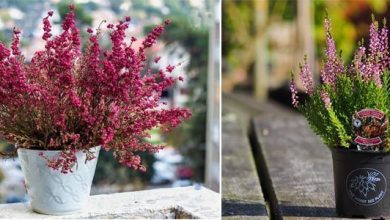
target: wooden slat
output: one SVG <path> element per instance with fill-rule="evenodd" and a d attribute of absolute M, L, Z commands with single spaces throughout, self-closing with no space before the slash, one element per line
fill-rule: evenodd
<path fill-rule="evenodd" d="M 334 198 L 332 163 L 330 150 L 322 144 L 321 140 L 310 130 L 305 119 L 301 116 L 286 110 L 285 114 L 269 114 L 265 117 L 261 116 L 254 118 L 252 122 L 251 140 L 254 150 L 255 159 L 265 191 L 271 207 L 271 216 L 277 219 L 292 217 L 320 217 L 327 218 L 336 217 Z"/>
<path fill-rule="evenodd" d="M 222 141 L 223 145 L 222 150 L 222 196 L 222 215 L 224 219 L 228 218 L 239 219 L 243 218 L 264 219 L 268 219 L 267 212 L 258 176 L 256 170 L 250 147 L 248 137 L 244 134 L 239 121 L 235 114 L 224 114 L 222 122 Z"/>

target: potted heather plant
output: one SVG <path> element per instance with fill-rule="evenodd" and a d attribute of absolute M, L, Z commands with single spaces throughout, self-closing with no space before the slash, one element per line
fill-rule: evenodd
<path fill-rule="evenodd" d="M 327 17 L 325 23 L 327 46 L 325 53 L 324 65 L 321 71 L 321 78 L 322 84 L 314 88 L 311 72 L 305 57 L 304 63 L 300 65 L 300 71 L 299 76 L 308 98 L 303 104 L 299 104 L 298 95 L 296 84 L 292 80 L 290 87 L 292 94 L 292 103 L 306 118 L 313 131 L 320 136 L 323 141 L 331 150 L 333 159 L 336 211 L 339 216 L 346 217 L 373 217 L 390 216 L 390 163 L 388 121 L 390 110 L 390 84 L 388 38 L 388 30 L 385 26 L 385 21 L 381 29 L 375 19 L 370 26 L 370 37 L 368 51 L 361 43 L 356 52 L 352 61 L 349 65 L 344 64 L 339 53 L 337 53 L 335 43 L 330 32 L 330 23 Z"/>
<path fill-rule="evenodd" d="M 31 198 L 32 209 L 40 213 L 61 215 L 77 211 L 84 206 L 89 195 L 92 181 L 100 148 L 112 152 L 118 162 L 136 170 L 145 170 L 138 153 L 147 152 L 154 153 L 163 147 L 154 145 L 146 141 L 149 136 L 148 130 L 158 127 L 167 132 L 180 124 L 192 114 L 186 108 L 169 108 L 160 103 L 161 93 L 176 82 L 176 78 L 171 74 L 175 67 L 171 65 L 154 72 L 147 67 L 147 49 L 154 45 L 169 21 L 155 27 L 140 43 L 139 47 L 134 47 L 135 37 L 126 38 L 125 33 L 131 18 L 127 17 L 116 24 L 108 24 L 107 28 L 110 33 L 112 48 L 105 51 L 99 46 L 100 27 L 96 30 L 88 29 L 89 39 L 85 51 L 81 51 L 81 42 L 75 22 L 74 6 L 70 4 L 70 10 L 62 24 L 62 33 L 57 36 L 52 36 L 49 18 L 54 14 L 51 10 L 43 20 L 44 32 L 42 37 L 46 44 L 44 49 L 36 52 L 30 62 L 25 62 L 19 47 L 20 31 L 14 28 L 12 44 L 10 49 L 0 42 L 0 137 L 15 145 L 15 151 L 19 156 L 25 177 L 27 190 Z M 158 62 L 159 58 L 155 58 L 153 62 Z M 10 156 L 3 152 L 2 156 Z"/>

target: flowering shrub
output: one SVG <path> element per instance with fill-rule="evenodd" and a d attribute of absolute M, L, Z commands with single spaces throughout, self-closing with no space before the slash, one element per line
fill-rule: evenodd
<path fill-rule="evenodd" d="M 17 148 L 30 148 L 62 151 L 55 159 L 48 159 L 48 165 L 64 173 L 70 172 L 77 161 L 75 153 L 82 150 L 87 156 L 87 160 L 93 159 L 91 148 L 100 145 L 106 150 L 112 150 L 114 156 L 120 163 L 137 170 L 144 170 L 138 152 L 155 152 L 163 147 L 149 144 L 145 139 L 149 137 L 148 131 L 158 126 L 166 132 L 177 126 L 191 115 L 190 110 L 183 108 L 168 109 L 160 107 L 160 99 L 162 91 L 173 85 L 176 80 L 171 74 L 176 66 L 170 65 L 154 72 L 146 66 L 147 61 L 146 50 L 154 45 L 170 21 L 156 27 L 142 40 L 142 44 L 138 49 L 132 45 L 137 39 L 132 37 L 126 42 L 125 32 L 131 19 L 127 17 L 116 24 L 108 24 L 112 46 L 111 50 L 103 51 L 99 45 L 100 27 L 95 31 L 89 28 L 87 31 L 90 35 L 86 49 L 82 53 L 79 31 L 75 24 L 74 6 L 70 5 L 70 11 L 62 24 L 62 33 L 58 36 L 52 36 L 49 18 L 54 14 L 51 10 L 43 20 L 44 32 L 42 37 L 46 44 L 44 49 L 36 52 L 29 63 L 25 63 L 19 48 L 20 31 L 14 28 L 12 45 L 10 49 L 0 42 L 0 137 L 15 144 Z M 157 57 L 153 62 L 159 62 Z"/>
<path fill-rule="evenodd" d="M 328 17 L 325 21 L 327 44 L 325 52 L 326 57 L 321 72 L 321 78 L 322 84 L 318 85 L 316 89 L 313 88 L 313 81 L 306 57 L 300 68 L 299 76 L 305 90 L 309 97 L 303 104 L 299 103 L 297 87 L 293 81 L 291 81 L 290 88 L 292 95 L 292 104 L 302 112 L 307 119 L 311 127 L 322 139 L 327 146 L 332 147 L 341 147 L 362 150 L 387 151 L 390 148 L 388 139 L 387 128 L 387 117 L 390 112 L 390 95 L 389 90 L 390 86 L 389 67 L 388 30 L 385 26 L 385 21 L 382 28 L 379 27 L 378 22 L 373 21 L 370 26 L 370 38 L 368 51 L 360 44 L 356 52 L 352 61 L 349 65 L 344 65 L 340 55 L 336 49 L 335 43 L 330 32 L 331 26 Z M 366 119 L 359 118 L 355 115 L 360 115 L 362 108 L 364 112 L 370 112 L 370 114 L 383 114 L 384 117 L 377 116 L 378 120 L 374 117 Z M 362 148 L 361 140 L 366 141 L 367 148 Z M 374 142 L 368 143 L 375 137 L 378 142 Z M 365 137 L 359 137 L 364 133 Z"/>

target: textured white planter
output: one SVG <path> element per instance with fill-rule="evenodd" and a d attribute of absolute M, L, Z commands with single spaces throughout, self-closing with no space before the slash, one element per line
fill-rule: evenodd
<path fill-rule="evenodd" d="M 64 174 L 59 171 L 53 170 L 47 166 L 47 161 L 38 154 L 42 152 L 47 158 L 51 158 L 57 155 L 61 151 L 48 151 L 24 149 L 18 149 L 18 156 L 21 162 L 21 166 L 25 177 L 26 185 L 29 196 L 32 209 L 37 212 L 45 214 L 62 215 L 70 214 L 80 210 L 85 206 L 89 196 L 92 182 L 96 166 L 100 148 L 100 146 L 94 148 L 96 158 L 85 163 L 86 155 L 81 152 L 77 152 L 78 167 L 73 169 L 73 173 Z"/>

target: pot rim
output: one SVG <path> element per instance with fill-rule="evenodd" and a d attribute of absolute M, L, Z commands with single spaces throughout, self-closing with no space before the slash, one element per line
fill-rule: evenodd
<path fill-rule="evenodd" d="M 331 147 L 330 150 L 335 153 L 355 154 L 359 154 L 361 155 L 365 154 L 378 155 L 390 155 L 390 151 L 385 152 L 381 151 L 360 151 L 355 149 L 351 149 L 342 147 Z"/>

